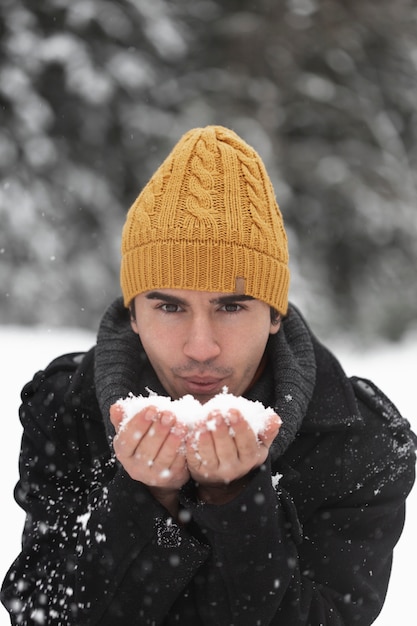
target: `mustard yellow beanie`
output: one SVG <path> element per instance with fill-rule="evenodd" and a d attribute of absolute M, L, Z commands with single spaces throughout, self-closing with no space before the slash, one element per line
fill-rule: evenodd
<path fill-rule="evenodd" d="M 172 288 L 245 294 L 265 302 L 285 315 L 287 311 L 289 280 L 287 240 L 282 218 L 269 177 L 260 156 L 234 132 L 221 126 L 209 126 L 190 130 L 183 136 L 149 181 L 129 210 L 122 236 L 121 287 L 126 307 L 137 294 L 150 290 Z"/>

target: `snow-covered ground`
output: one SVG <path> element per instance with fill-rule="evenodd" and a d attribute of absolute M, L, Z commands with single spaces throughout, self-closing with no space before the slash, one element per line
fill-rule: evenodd
<path fill-rule="evenodd" d="M 0 486 L 2 504 L 0 546 L 0 576 L 2 580 L 8 567 L 19 551 L 19 545 L 23 522 L 23 515 L 13 500 L 13 488 L 18 476 L 17 469 L 18 454 L 21 431 L 17 414 L 21 387 L 32 377 L 34 372 L 46 366 L 48 362 L 61 353 L 87 349 L 94 343 L 94 337 L 92 333 L 69 330 L 53 330 L 13 327 L 0 327 L 0 341 L 3 357 L 0 366 L 0 377 L 2 393 L 3 421 L 0 466 L 1 477 Z M 341 346 L 335 351 L 349 374 L 355 374 L 373 379 L 396 404 L 417 431 L 417 407 L 415 381 L 417 357 L 417 333 L 406 339 L 401 345 L 384 346 L 370 352 L 353 352 Z M 417 542 L 415 529 L 417 525 L 417 487 L 409 498 L 406 526 L 401 540 L 395 552 L 393 573 L 385 607 L 375 624 L 379 626 L 389 626 L 400 622 L 402 626 L 411 626 L 416 623 L 415 594 L 415 572 L 417 560 Z M 0 610 L 0 626 L 10 624 L 3 606 Z"/>

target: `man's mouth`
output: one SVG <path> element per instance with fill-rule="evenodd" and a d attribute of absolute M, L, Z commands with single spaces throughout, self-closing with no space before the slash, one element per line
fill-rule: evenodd
<path fill-rule="evenodd" d="M 220 392 L 223 385 L 223 379 L 219 378 L 207 377 L 202 377 L 195 376 L 187 378 L 183 378 L 183 383 L 187 393 L 198 396 L 198 395 L 202 395 L 213 394 Z"/>

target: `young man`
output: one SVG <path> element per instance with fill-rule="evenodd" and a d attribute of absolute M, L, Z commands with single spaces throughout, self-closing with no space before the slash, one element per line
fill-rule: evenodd
<path fill-rule="evenodd" d="M 382 607 L 388 584 L 393 550 L 403 528 L 405 499 L 414 481 L 415 441 L 408 425 L 385 396 L 369 381 L 347 378 L 335 357 L 314 337 L 298 310 L 288 303 L 289 272 L 286 235 L 272 186 L 259 155 L 232 131 L 217 126 L 188 131 L 154 175 L 128 212 L 122 238 L 121 299 L 112 304 L 102 319 L 96 346 L 89 353 L 61 356 L 24 388 L 20 415 L 24 429 L 16 500 L 27 512 L 22 551 L 5 578 L 1 597 L 15 624 L 82 625 L 246 626 L 289 625 L 364 626 L 372 623 Z M 117 400 L 130 394 L 147 396 L 148 390 L 177 399 L 189 393 L 204 403 L 226 387 L 230 393 L 271 406 L 275 412 L 264 431 L 256 436 L 238 409 L 210 416 L 210 424 L 195 436 L 172 412 L 150 405 L 125 424 Z"/>

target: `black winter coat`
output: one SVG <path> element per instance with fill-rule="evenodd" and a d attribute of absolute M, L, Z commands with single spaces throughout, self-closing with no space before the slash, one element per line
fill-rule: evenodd
<path fill-rule="evenodd" d="M 407 423 L 372 383 L 357 378 L 347 379 L 335 358 L 315 340 L 317 371 L 314 393 L 298 434 L 285 453 L 253 473 L 247 488 L 232 502 L 219 506 L 196 503 L 190 486 L 182 491 L 182 505 L 190 520 L 179 526 L 141 484 L 131 479 L 112 457 L 94 387 L 94 352 L 61 356 L 23 388 L 20 416 L 24 428 L 20 469 L 21 477 L 14 493 L 17 501 L 27 514 L 22 551 L 5 578 L 1 595 L 14 624 L 130 626 L 136 625 L 227 626 L 365 626 L 372 623 L 382 607 L 388 584 L 393 550 L 404 526 L 404 503 L 414 480 L 414 442 Z"/>

